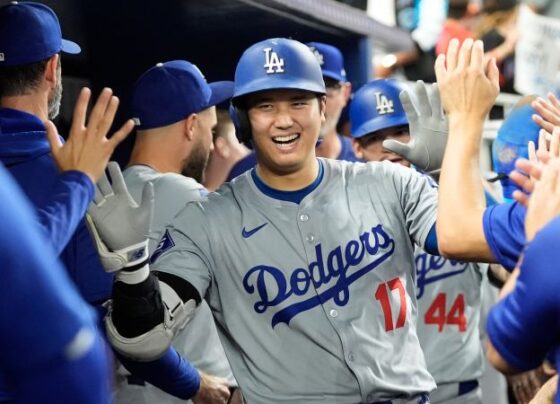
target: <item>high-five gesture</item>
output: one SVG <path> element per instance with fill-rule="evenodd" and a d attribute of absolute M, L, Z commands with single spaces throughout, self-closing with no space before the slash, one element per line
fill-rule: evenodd
<path fill-rule="evenodd" d="M 447 55 L 441 55 L 436 59 L 435 70 L 445 111 L 451 117 L 455 113 L 465 114 L 476 119 L 484 119 L 493 105 L 499 92 L 499 73 L 494 59 L 490 59 L 489 63 L 485 63 L 483 45 L 482 41 L 465 40 L 459 50 L 459 40 L 453 39 L 449 45 Z"/>
<path fill-rule="evenodd" d="M 111 89 L 105 88 L 99 96 L 86 122 L 87 109 L 92 92 L 87 88 L 83 88 L 76 103 L 73 115 L 73 122 L 67 142 L 62 145 L 55 125 L 50 121 L 46 121 L 47 136 L 50 144 L 53 157 L 60 171 L 78 170 L 89 176 L 94 183 L 100 178 L 116 146 L 130 133 L 134 126 L 133 120 L 129 120 L 108 140 L 106 136 L 113 122 L 119 103 L 118 97 L 114 96 Z"/>
<path fill-rule="evenodd" d="M 560 100 L 552 93 L 548 93 L 548 100 L 544 100 L 543 98 L 538 98 L 532 102 L 532 106 L 538 114 L 533 115 L 533 120 L 547 132 L 552 133 L 555 126 L 560 126 Z"/>
<path fill-rule="evenodd" d="M 442 110 L 437 84 L 428 85 L 422 81 L 417 81 L 411 92 L 416 100 L 418 105 L 413 102 L 410 92 L 404 89 L 399 96 L 409 122 L 411 140 L 406 144 L 393 139 L 388 139 L 383 142 L 383 147 L 401 155 L 420 169 L 429 173 L 434 173 L 440 170 L 448 134 L 448 122 Z"/>

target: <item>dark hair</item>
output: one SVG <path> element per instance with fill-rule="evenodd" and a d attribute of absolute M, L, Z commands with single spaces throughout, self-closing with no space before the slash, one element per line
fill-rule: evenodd
<path fill-rule="evenodd" d="M 469 1 L 467 0 L 451 0 L 449 1 L 448 12 L 448 17 L 457 20 L 462 18 L 467 14 Z"/>
<path fill-rule="evenodd" d="M 47 64 L 50 58 L 41 61 L 19 66 L 0 66 L 0 98 L 14 96 L 24 95 L 38 86 L 44 73 Z"/>
<path fill-rule="evenodd" d="M 483 0 L 483 12 L 488 13 L 499 11 L 507 11 L 512 9 L 519 5 L 519 0 Z"/>

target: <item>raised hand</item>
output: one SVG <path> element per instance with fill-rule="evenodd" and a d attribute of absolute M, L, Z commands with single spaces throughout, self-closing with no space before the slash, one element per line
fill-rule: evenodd
<path fill-rule="evenodd" d="M 148 237 L 153 216 L 154 202 L 154 195 L 153 187 L 150 182 L 144 187 L 141 204 L 137 204 L 129 194 L 117 162 L 111 162 L 108 166 L 112 181 L 112 186 L 106 176 L 102 177 L 97 186 L 96 195 L 88 210 L 89 215 L 94 226 L 90 226 L 90 231 L 96 243 L 103 264 L 107 272 L 116 271 L 122 269 L 130 271 L 148 259 Z M 126 276 L 121 273 L 116 276 Z"/>
<path fill-rule="evenodd" d="M 109 140 L 106 136 L 113 122 L 119 103 L 118 98 L 112 95 L 112 90 L 108 88 L 104 89 L 99 96 L 86 122 L 86 115 L 91 93 L 88 88 L 83 88 L 76 103 L 73 115 L 73 120 L 68 140 L 63 145 L 58 135 L 58 131 L 52 121 L 46 121 L 45 124 L 53 158 L 61 171 L 78 170 L 89 176 L 94 183 L 101 177 L 112 154 L 117 145 L 130 133 L 134 126 L 133 120 L 128 120 Z"/>
<path fill-rule="evenodd" d="M 453 39 L 449 44 L 447 55 L 441 55 L 436 59 L 435 70 L 444 110 L 451 117 L 457 113 L 478 120 L 483 121 L 492 107 L 499 92 L 499 73 L 494 59 L 484 63 L 484 51 L 482 41 L 465 40 L 459 50 L 459 40 Z"/>
<path fill-rule="evenodd" d="M 432 84 L 431 88 L 422 81 L 417 81 L 414 86 L 412 91 L 418 103 L 417 108 L 414 104 L 408 91 L 404 89 L 399 96 L 409 122 L 410 132 L 410 141 L 406 144 L 393 139 L 388 139 L 383 142 L 383 147 L 400 155 L 420 169 L 429 173 L 437 172 L 441 167 L 448 134 L 448 122 L 443 112 L 437 84 Z"/>
<path fill-rule="evenodd" d="M 525 221 L 526 241 L 531 241 L 539 230 L 552 219 L 560 214 L 560 158 L 553 158 L 544 166 L 539 180 L 535 181 L 533 191 L 529 199 L 527 207 L 527 213 Z"/>
<path fill-rule="evenodd" d="M 548 102 L 540 97 L 532 102 L 532 106 L 538 114 L 534 114 L 532 118 L 536 123 L 549 133 L 553 132 L 555 126 L 560 126 L 560 100 L 552 93 L 548 93 Z"/>
<path fill-rule="evenodd" d="M 516 167 L 521 171 L 514 171 L 509 175 L 510 179 L 518 185 L 524 191 L 514 191 L 513 196 L 515 200 L 527 207 L 529 195 L 533 191 L 535 184 L 540 178 L 544 164 L 548 163 L 551 158 L 556 158 L 560 157 L 560 128 L 556 128 L 553 132 L 552 135 L 543 130 L 539 133 L 538 147 L 535 151 L 535 146 L 533 142 L 529 142 L 528 146 L 529 152 L 529 159 L 520 159 L 516 161 Z"/>

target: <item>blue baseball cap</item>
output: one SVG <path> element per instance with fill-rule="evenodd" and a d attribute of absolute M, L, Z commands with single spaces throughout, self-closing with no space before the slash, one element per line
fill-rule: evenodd
<path fill-rule="evenodd" d="M 331 45 L 318 42 L 310 42 L 306 44 L 311 50 L 320 64 L 323 76 L 343 82 L 347 82 L 346 73 L 344 66 L 344 60 L 342 54 L 339 49 Z"/>
<path fill-rule="evenodd" d="M 147 71 L 139 78 L 133 89 L 132 104 L 133 117 L 138 129 L 150 129 L 169 125 L 187 118 L 191 114 L 199 112 L 228 100 L 233 94 L 233 82 L 227 81 L 208 83 L 199 69 L 190 62 L 181 59 L 158 64 Z"/>
<path fill-rule="evenodd" d="M 41 61 L 47 59 L 61 51 L 72 54 L 80 53 L 81 49 L 76 43 L 63 39 L 58 18 L 52 9 L 43 4 L 31 2 L 14 2 L 0 8 L 0 66 L 18 66 Z"/>
<path fill-rule="evenodd" d="M 518 106 L 513 109 L 503 122 L 492 145 L 492 158 L 494 170 L 499 175 L 491 181 L 499 179 L 501 184 L 504 198 L 511 199 L 514 191 L 520 189 L 514 182 L 509 179 L 508 174 L 515 170 L 515 161 L 519 158 L 528 158 L 528 144 L 531 140 L 537 145 L 540 128 L 532 119 L 532 115 L 536 113 L 529 103 L 525 105 Z"/>

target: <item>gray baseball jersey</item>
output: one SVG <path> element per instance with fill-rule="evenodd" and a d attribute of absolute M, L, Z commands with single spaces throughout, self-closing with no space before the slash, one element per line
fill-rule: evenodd
<path fill-rule="evenodd" d="M 435 384 L 427 369 L 416 333 L 416 292 L 413 242 L 423 246 L 436 217 L 437 192 L 426 178 L 412 170 L 389 163 L 357 163 L 320 159 L 323 170 L 323 180 L 298 204 L 279 199 L 256 180 L 254 170 L 250 170 L 208 197 L 207 202 L 190 204 L 175 217 L 162 242 L 153 268 L 180 276 L 192 283 L 207 300 L 225 337 L 223 343 L 236 378 L 248 403 L 369 403 L 399 397 L 408 397 L 433 390 Z"/>
<path fill-rule="evenodd" d="M 149 250 L 151 255 L 155 249 L 165 230 L 167 223 L 190 201 L 199 201 L 205 198 L 207 194 L 207 190 L 193 179 L 177 174 L 170 173 L 162 174 L 147 166 L 141 165 L 135 165 L 124 170 L 123 175 L 131 196 L 136 200 L 140 200 L 144 186 L 149 182 L 153 183 L 155 196 L 154 217 L 149 238 Z M 212 375 L 224 377 L 230 380 L 232 385 L 236 384 L 220 341 L 212 315 L 207 303 L 203 301 L 196 311 L 191 321 L 193 326 L 184 329 L 174 340 L 173 346 L 198 369 Z M 148 384 L 144 386 L 123 384 L 117 394 L 117 402 L 123 404 L 156 402 L 161 403 L 185 403 L 185 400 L 180 400 Z"/>
<path fill-rule="evenodd" d="M 482 375 L 484 364 L 483 353 L 479 330 L 482 280 L 488 265 L 461 262 L 431 255 L 418 248 L 415 252 L 417 279 L 418 319 L 417 326 L 418 334 L 425 356 L 428 368 L 439 386 L 448 383 L 476 380 Z M 436 402 L 437 391 L 431 401 Z"/>

